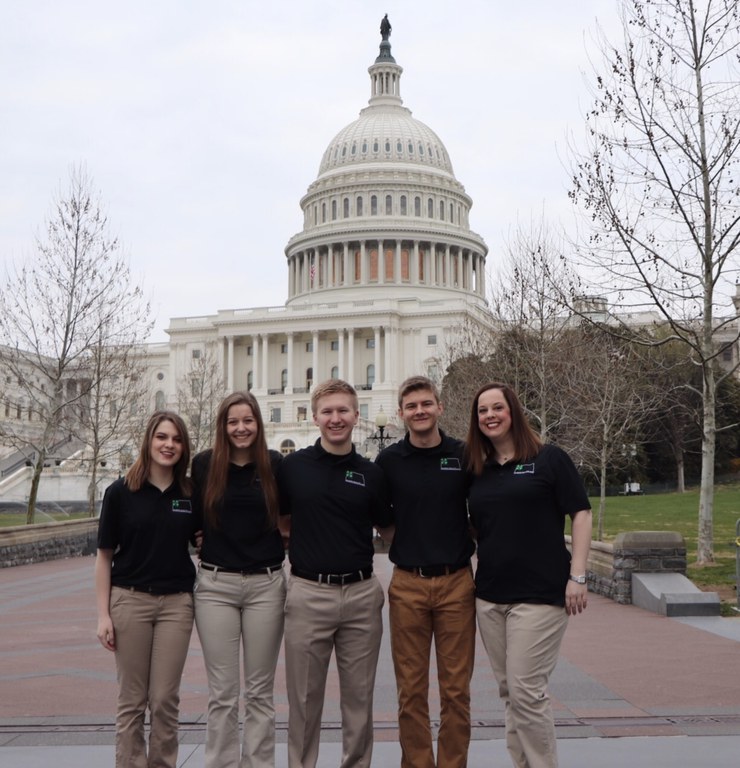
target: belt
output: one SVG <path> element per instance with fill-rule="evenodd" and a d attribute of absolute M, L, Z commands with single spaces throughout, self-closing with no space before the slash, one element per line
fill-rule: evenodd
<path fill-rule="evenodd" d="M 316 582 L 320 584 L 335 585 L 345 585 L 369 579 L 373 574 L 372 566 L 361 570 L 339 574 L 333 574 L 325 573 L 321 574 L 308 572 L 293 568 L 291 570 L 292 575 L 302 579 Z"/>
<path fill-rule="evenodd" d="M 282 563 L 268 566 L 249 569 L 236 569 L 218 566 L 201 562 L 200 567 L 206 570 L 231 574 L 238 574 L 243 576 L 254 575 L 269 575 L 282 569 Z"/>
<path fill-rule="evenodd" d="M 396 568 L 408 572 L 413 573 L 423 578 L 430 578 L 449 575 L 469 567 L 469 562 L 462 564 L 450 566 L 443 565 L 431 566 L 409 567 L 396 564 Z"/>
<path fill-rule="evenodd" d="M 186 592 L 185 590 L 166 591 L 162 591 L 152 587 L 127 585 L 123 586 L 117 585 L 111 585 L 117 588 L 132 592 L 147 594 L 154 596 L 165 596 L 169 595 L 182 594 Z M 188 594 L 191 590 L 187 590 Z"/>

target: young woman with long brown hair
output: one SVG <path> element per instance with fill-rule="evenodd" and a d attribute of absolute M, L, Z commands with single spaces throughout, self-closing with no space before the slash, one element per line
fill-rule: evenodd
<path fill-rule="evenodd" d="M 275 759 L 275 734 L 273 692 L 275 671 L 282 636 L 286 582 L 283 570 L 284 546 L 278 527 L 278 495 L 274 474 L 281 455 L 267 450 L 263 420 L 256 398 L 249 392 L 236 392 L 226 397 L 218 407 L 214 448 L 197 455 L 193 461 L 194 497 L 204 533 L 195 590 L 195 616 L 208 678 L 209 696 L 205 758 L 206 768 L 273 768 Z M 239 735 L 240 654 L 243 650 L 244 674 L 244 733 L 240 750 Z"/>
<path fill-rule="evenodd" d="M 104 648 L 115 653 L 119 691 L 116 725 L 116 767 L 143 768 L 152 765 L 175 768 L 177 762 L 178 742 L 179 687 L 193 626 L 193 588 L 195 569 L 188 547 L 195 531 L 190 496 L 190 482 L 186 475 L 190 460 L 190 446 L 186 426 L 177 414 L 160 410 L 150 417 L 138 457 L 124 478 L 116 481 L 105 491 L 100 519 L 95 574 L 98 615 L 97 636 Z M 144 727 L 147 706 L 150 713 L 150 733 L 148 755 Z"/>
<path fill-rule="evenodd" d="M 472 480 L 468 497 L 469 513 L 477 534 L 476 609 L 480 633 L 499 686 L 499 692 L 505 703 L 506 743 L 516 768 L 557 768 L 554 721 L 547 691 L 549 677 L 556 663 L 569 615 L 580 613 L 587 605 L 586 567 L 591 538 L 591 511 L 584 485 L 570 457 L 557 446 L 544 444 L 529 423 L 516 393 L 507 384 L 491 383 L 481 388 L 473 398 L 466 449 Z M 564 538 L 565 517 L 572 520 L 572 556 L 566 548 Z"/>

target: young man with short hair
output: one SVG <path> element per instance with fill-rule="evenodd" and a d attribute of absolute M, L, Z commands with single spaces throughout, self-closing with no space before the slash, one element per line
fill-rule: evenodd
<path fill-rule="evenodd" d="M 383 450 L 376 459 L 387 479 L 395 523 L 395 531 L 389 555 L 395 566 L 389 590 L 389 608 L 392 652 L 398 691 L 399 713 L 399 735 L 402 751 L 401 768 L 465 768 L 470 740 L 470 684 L 474 661 L 475 633 L 475 609 L 474 586 L 470 558 L 474 550 L 467 513 L 466 496 L 468 483 L 463 460 L 463 443 L 445 435 L 437 424 L 443 409 L 435 383 L 426 377 L 414 376 L 403 382 L 399 391 L 399 415 L 408 430 L 404 440 Z M 441 709 L 436 761 L 433 749 L 428 700 L 430 654 L 432 638 L 435 644 Z"/>
<path fill-rule="evenodd" d="M 373 573 L 373 528 L 385 529 L 393 523 L 383 473 L 376 465 L 356 453 L 351 434 L 359 416 L 357 396 L 353 387 L 342 380 L 331 380 L 315 387 L 311 401 L 314 421 L 321 434 L 315 445 L 286 456 L 278 471 L 282 515 L 290 517 L 290 555 L 291 569 L 285 608 L 285 644 L 286 678 L 289 707 L 288 742 L 288 768 L 313 768 L 317 763 L 327 671 L 333 649 L 335 653 L 339 677 L 343 740 L 343 753 L 340 768 L 370 768 L 373 742 L 373 692 L 382 631 L 383 590 Z"/>

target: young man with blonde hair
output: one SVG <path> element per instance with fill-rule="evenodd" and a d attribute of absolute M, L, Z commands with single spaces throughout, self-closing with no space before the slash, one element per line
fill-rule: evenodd
<path fill-rule="evenodd" d="M 382 631 L 383 590 L 373 573 L 373 527 L 385 528 L 393 524 L 384 477 L 380 468 L 357 453 L 351 435 L 359 417 L 357 395 L 352 385 L 340 380 L 331 380 L 316 386 L 311 399 L 314 422 L 321 432 L 316 444 L 285 457 L 278 472 L 282 516 L 290 516 L 290 555 L 291 569 L 285 608 L 285 644 L 286 678 L 289 707 L 288 742 L 288 768 L 312 768 L 317 764 L 326 678 L 332 650 L 335 654 L 339 678 L 343 741 L 343 752 L 340 768 L 370 768 L 373 742 L 373 692 Z"/>
<path fill-rule="evenodd" d="M 470 736 L 470 682 L 473 670 L 475 638 L 475 610 L 474 587 L 470 558 L 474 550 L 467 513 L 466 497 L 468 482 L 463 461 L 463 443 L 445 435 L 437 425 L 443 409 L 435 383 L 425 377 L 415 375 L 402 383 L 399 392 L 399 415 L 408 430 L 404 440 L 381 451 L 376 461 L 385 473 L 393 509 L 395 532 L 389 555 L 395 566 L 389 590 L 389 609 L 392 653 L 398 692 L 400 742 L 402 750 L 401 768 L 466 768 Z M 436 760 L 433 748 L 428 699 L 431 642 L 435 644 L 441 711 Z"/>

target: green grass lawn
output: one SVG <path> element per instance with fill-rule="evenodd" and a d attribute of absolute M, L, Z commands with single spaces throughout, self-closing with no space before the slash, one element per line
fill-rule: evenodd
<path fill-rule="evenodd" d="M 714 551 L 716 564 L 708 566 L 696 566 L 696 557 L 698 525 L 699 488 L 693 488 L 682 494 L 672 493 L 637 496 L 625 496 L 607 497 L 604 518 L 605 541 L 611 541 L 620 532 L 644 530 L 677 531 L 684 537 L 687 545 L 688 575 L 698 586 L 706 588 L 732 587 L 736 582 L 736 525 L 740 515 L 740 483 L 716 486 L 714 505 Z M 591 498 L 594 515 L 594 530 L 596 530 L 596 516 L 599 502 L 599 498 Z M 723 598 L 727 601 L 726 593 Z"/>

